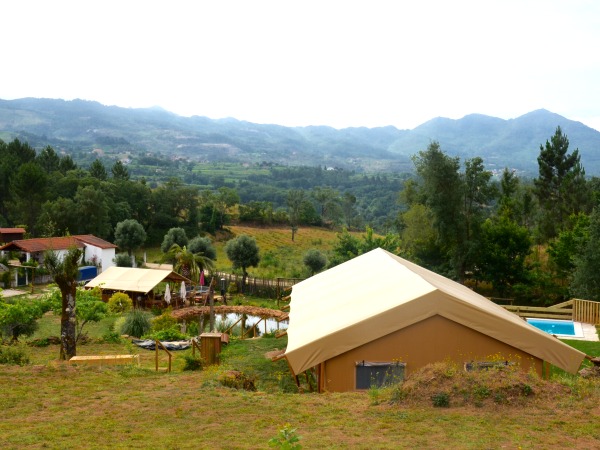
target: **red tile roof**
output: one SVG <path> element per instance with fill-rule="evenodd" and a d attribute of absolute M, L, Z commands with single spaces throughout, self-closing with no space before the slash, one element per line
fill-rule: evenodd
<path fill-rule="evenodd" d="M 117 248 L 117 245 L 111 243 L 95 236 L 90 234 L 86 235 L 78 235 L 72 236 L 82 242 L 102 249 Z"/>
<path fill-rule="evenodd" d="M 29 253 L 42 252 L 48 250 L 65 250 L 73 247 L 82 248 L 87 244 L 101 248 L 116 248 L 117 246 L 95 236 L 91 235 L 77 235 L 73 236 L 44 238 L 38 238 L 22 240 L 16 240 L 1 247 L 0 250 L 19 250 Z"/>
<path fill-rule="evenodd" d="M 26 232 L 26 230 L 22 228 L 0 228 L 0 234 L 22 234 Z"/>

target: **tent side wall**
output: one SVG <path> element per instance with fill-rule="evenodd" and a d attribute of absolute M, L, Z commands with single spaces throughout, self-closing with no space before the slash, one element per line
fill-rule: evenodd
<path fill-rule="evenodd" d="M 522 369 L 527 371 L 533 369 L 542 376 L 543 364 L 542 360 L 502 342 L 441 316 L 436 315 L 404 328 L 334 357 L 323 363 L 322 384 L 324 390 L 332 392 L 354 391 L 356 384 L 356 363 L 360 361 L 381 362 L 401 361 L 406 364 L 406 375 L 428 364 L 449 359 L 460 365 L 471 360 L 484 361 L 499 357 L 520 363 Z"/>

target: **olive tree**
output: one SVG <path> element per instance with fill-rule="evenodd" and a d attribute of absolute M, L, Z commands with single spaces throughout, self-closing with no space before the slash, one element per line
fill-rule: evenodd
<path fill-rule="evenodd" d="M 229 260 L 232 262 L 234 269 L 242 269 L 243 278 L 242 279 L 242 292 L 244 292 L 244 288 L 246 283 L 246 279 L 248 275 L 247 268 L 250 267 L 257 266 L 260 260 L 259 249 L 255 239 L 247 235 L 242 234 L 236 238 L 228 241 L 225 247 L 225 251 Z"/>
<path fill-rule="evenodd" d="M 120 248 L 127 251 L 130 258 L 133 251 L 140 247 L 145 243 L 147 235 L 142 225 L 134 219 L 127 219 L 117 224 L 115 231 L 115 244 Z"/>
<path fill-rule="evenodd" d="M 303 255 L 303 262 L 305 266 L 309 269 L 311 276 L 321 271 L 327 264 L 327 259 L 325 255 L 317 249 L 310 249 Z"/>

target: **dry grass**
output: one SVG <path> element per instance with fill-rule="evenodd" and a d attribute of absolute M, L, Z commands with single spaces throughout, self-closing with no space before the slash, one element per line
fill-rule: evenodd
<path fill-rule="evenodd" d="M 182 371 L 184 353 L 176 353 L 173 373 L 154 373 L 154 352 L 134 349 L 130 344 L 90 344 L 79 347 L 79 354 L 112 354 L 139 351 L 142 367 L 87 368 L 55 362 L 58 346 L 30 349 L 32 366 L 0 366 L 0 384 L 4 388 L 0 399 L 0 448 L 267 448 L 267 443 L 287 422 L 296 428 L 304 448 L 553 448 L 600 448 L 600 383 L 572 378 L 553 383 L 516 372 L 484 372 L 466 374 L 447 364 L 434 365 L 412 375 L 402 388 L 373 389 L 366 392 L 339 394 L 288 393 L 293 385 L 284 361 L 272 363 L 264 355 L 285 347 L 285 339 L 262 338 L 254 340 L 232 342 L 223 354 L 223 364 L 198 372 Z M 257 379 L 257 393 L 224 388 L 217 380 L 225 370 L 237 370 Z M 432 397 L 438 392 L 451 393 L 450 408 L 433 407 Z M 523 396 L 525 383 L 531 387 L 529 394 Z M 503 401 L 498 401 L 498 392 L 505 394 Z"/>
<path fill-rule="evenodd" d="M 148 449 L 221 448 L 226 449 L 267 448 L 267 443 L 287 423 L 298 430 L 303 448 L 395 449 L 399 448 L 530 449 L 574 448 L 585 449 L 600 448 L 600 383 L 567 376 L 552 382 L 515 371 L 491 371 L 467 374 L 451 365 L 439 363 L 412 374 L 402 387 L 398 386 L 345 394 L 297 392 L 284 360 L 272 362 L 266 356 L 285 348 L 286 339 L 264 338 L 241 341 L 234 340 L 223 350 L 222 364 L 196 372 L 183 371 L 185 358 L 192 351 L 174 352 L 173 373 L 154 372 L 154 352 L 140 349 L 127 342 L 108 344 L 94 340 L 77 348 L 79 355 L 136 353 L 140 354 L 140 365 L 103 368 L 73 366 L 57 362 L 58 346 L 27 347 L 31 364 L 23 367 L 0 365 L 0 449 L 44 448 L 133 448 Z M 247 392 L 224 387 L 219 381 L 224 372 L 234 369 L 256 381 L 257 392 Z M 42 318 L 42 327 L 33 339 L 56 334 L 59 328 L 56 316 Z M 111 324 L 108 320 L 90 327 L 91 338 L 101 337 Z M 441 392 L 449 393 L 449 407 L 434 407 L 433 397 Z M 600 347 L 596 346 L 587 353 L 600 354 Z M 164 353 L 159 361 L 162 368 L 167 365 Z"/>

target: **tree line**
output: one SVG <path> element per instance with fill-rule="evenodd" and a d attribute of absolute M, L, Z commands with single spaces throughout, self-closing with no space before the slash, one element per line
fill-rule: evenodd
<path fill-rule="evenodd" d="M 251 175 L 236 184 L 226 182 L 207 188 L 186 184 L 177 177 L 152 186 L 143 178 L 132 180 L 127 166 L 117 159 L 108 170 L 98 158 L 85 169 L 80 167 L 67 155 L 59 155 L 49 146 L 39 152 L 19 140 L 0 144 L 0 225 L 25 225 L 30 236 L 52 236 L 91 233 L 110 240 L 115 238 L 116 225 L 130 218 L 141 224 L 147 235 L 146 245 L 159 245 L 172 228 L 181 228 L 190 236 L 215 232 L 234 220 L 262 225 L 284 224 L 289 226 L 292 240 L 299 225 L 329 225 L 341 228 L 368 229 L 361 241 L 346 232 L 339 233 L 337 245 L 328 258 L 329 267 L 377 246 L 383 247 L 437 272 L 495 296 L 550 303 L 575 295 L 586 299 L 600 299 L 600 287 L 595 279 L 600 220 L 596 207 L 600 192 L 598 177 L 586 177 L 577 148 L 569 154 L 569 140 L 558 126 L 554 135 L 540 146 L 538 158 L 539 174 L 535 179 L 524 178 L 507 168 L 496 178 L 478 157 L 463 160 L 447 155 L 436 141 L 413 157 L 414 175 L 405 177 L 404 182 L 381 175 L 362 175 L 316 167 L 269 167 L 269 184 L 262 183 L 259 176 Z M 369 221 L 362 212 L 369 197 L 375 209 L 388 209 L 387 213 Z"/>
<path fill-rule="evenodd" d="M 45 237 L 90 233 L 109 240 L 114 240 L 117 223 L 133 218 L 145 228 L 148 245 L 159 245 L 170 228 L 182 227 L 190 237 L 203 233 L 215 233 L 233 220 L 262 225 L 285 225 L 293 221 L 295 225 L 315 225 L 363 227 L 366 221 L 357 210 L 357 198 L 349 192 L 342 192 L 327 185 L 308 188 L 292 182 L 289 188 L 276 187 L 271 190 L 248 179 L 239 185 L 224 184 L 207 188 L 185 184 L 180 178 L 172 177 L 158 184 L 147 183 L 145 178 L 133 179 L 127 166 L 118 159 L 108 168 L 97 158 L 86 168 L 78 166 L 69 155 L 59 155 L 50 145 L 38 152 L 26 143 L 16 139 L 8 143 L 0 141 L 0 226 L 25 226 L 28 237 Z M 307 180 L 307 170 L 299 169 L 286 180 Z M 319 174 L 326 169 L 312 168 L 312 172 Z M 387 195 L 393 198 L 394 191 L 388 189 Z M 241 198 L 239 189 L 246 198 Z"/>
<path fill-rule="evenodd" d="M 600 242 L 600 213 L 597 209 L 600 187 L 597 178 L 585 176 L 578 149 L 569 154 L 569 140 L 559 126 L 552 137 L 541 146 L 538 157 L 539 175 L 533 179 L 519 178 L 513 170 L 505 169 L 496 181 L 478 156 L 462 162 L 458 158 L 447 155 L 436 141 L 413 157 L 416 176 L 406 182 L 400 196 L 405 209 L 399 216 L 399 251 L 408 258 L 447 276 L 480 289 L 487 285 L 487 292 L 497 297 L 515 297 L 525 300 L 552 303 L 572 296 L 600 300 L 600 292 L 596 275 L 600 267 L 596 262 L 596 250 Z"/>

